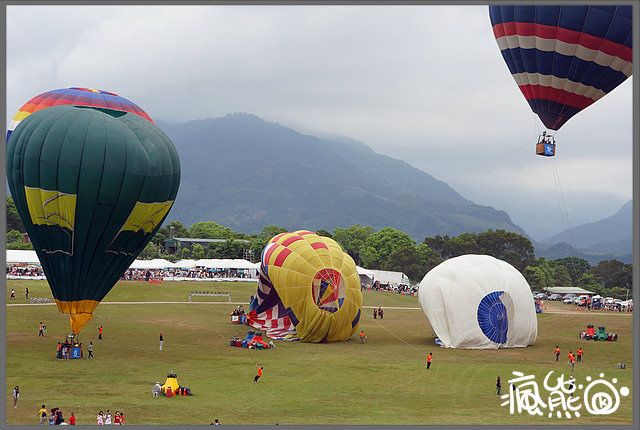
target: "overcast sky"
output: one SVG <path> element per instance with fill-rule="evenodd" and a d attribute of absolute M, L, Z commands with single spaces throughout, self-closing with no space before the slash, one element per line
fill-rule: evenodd
<path fill-rule="evenodd" d="M 486 6 L 305 6 L 11 6 L 7 6 L 7 122 L 27 99 L 48 90 L 76 86 L 113 91 L 139 105 L 154 119 L 179 122 L 245 111 L 306 133 L 344 135 L 362 141 L 376 152 L 403 160 L 445 182 L 468 199 L 506 211 L 538 241 L 568 227 L 610 216 L 632 197 L 632 79 L 571 119 L 557 134 L 557 157 L 535 157 L 535 141 L 544 127 L 530 109 L 502 59 L 493 35 Z"/>

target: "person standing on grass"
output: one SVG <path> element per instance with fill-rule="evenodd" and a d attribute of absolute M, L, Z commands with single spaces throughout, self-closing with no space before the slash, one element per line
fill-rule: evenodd
<path fill-rule="evenodd" d="M 37 336 L 41 337 L 39 336 L 44 336 L 44 325 L 42 321 L 41 321 L 39 325 L 39 335 Z"/>
<path fill-rule="evenodd" d="M 575 357 L 571 350 L 569 354 L 568 353 L 568 357 L 569 363 L 567 364 L 570 364 L 572 368 L 572 372 L 574 369 L 575 361 Z"/>
<path fill-rule="evenodd" d="M 93 346 L 91 340 L 90 343 L 87 350 L 88 350 L 88 358 L 94 358 L 93 353 Z"/>
<path fill-rule="evenodd" d="M 577 361 L 580 362 L 581 362 L 582 354 L 583 356 L 583 351 L 581 347 L 579 347 L 576 354 L 577 354 Z"/>
<path fill-rule="evenodd" d="M 556 345 L 555 349 L 554 353 L 555 351 L 555 361 L 558 361 L 560 353 L 560 351 L 559 346 Z"/>
<path fill-rule="evenodd" d="M 17 401 L 19 397 L 20 393 L 19 390 L 19 386 L 15 386 L 14 390 L 13 391 L 13 407 L 16 408 L 17 408 Z"/>
<path fill-rule="evenodd" d="M 75 425 L 76 423 L 76 418 L 74 414 L 74 412 L 71 412 L 69 419 L 69 424 L 71 425 Z"/>
<path fill-rule="evenodd" d="M 378 314 L 379 314 L 380 319 L 384 319 L 383 318 L 384 313 L 382 308 L 379 308 Z"/>
<path fill-rule="evenodd" d="M 497 378 L 496 387 L 497 391 L 497 395 L 500 395 L 501 391 L 501 379 L 499 375 Z"/>
<path fill-rule="evenodd" d="M 102 324 L 99 328 L 99 334 L 98 339 L 101 340 L 102 340 L 103 329 Z"/>
<path fill-rule="evenodd" d="M 25 296 L 28 301 L 29 298 L 29 290 L 27 286 L 25 289 Z"/>
<path fill-rule="evenodd" d="M 360 337 L 361 344 L 365 343 L 364 342 L 365 335 L 363 329 L 360 333 L 359 337 Z"/>
<path fill-rule="evenodd" d="M 256 366 L 258 369 L 257 374 L 254 378 L 252 382 L 258 382 L 258 380 L 262 375 L 263 371 L 263 367 L 258 367 L 256 364 Z"/>
<path fill-rule="evenodd" d="M 100 411 L 97 417 L 97 421 L 98 425 L 104 425 L 104 416 L 103 411 Z"/>
<path fill-rule="evenodd" d="M 378 309 L 374 308 L 373 315 L 374 319 L 378 318 L 377 317 L 377 310 Z"/>
<path fill-rule="evenodd" d="M 162 351 L 163 349 L 163 335 L 164 334 L 160 333 L 160 339 L 159 350 Z"/>
<path fill-rule="evenodd" d="M 16 296 L 15 298 L 15 292 L 13 288 L 12 287 L 10 295 L 10 299 L 11 299 L 15 300 Z"/>
<path fill-rule="evenodd" d="M 569 381 L 569 387 L 568 387 L 570 391 L 570 397 L 572 397 L 575 391 L 575 379 L 572 375 Z"/>
<path fill-rule="evenodd" d="M 105 425 L 111 425 L 112 423 L 112 416 L 110 412 L 110 410 L 107 410 L 105 415 L 104 424 Z"/>
<path fill-rule="evenodd" d="M 47 417 L 48 413 L 47 408 L 46 410 L 44 403 L 38 413 L 40 420 L 40 425 L 45 424 L 46 420 L 47 422 Z"/>
<path fill-rule="evenodd" d="M 432 361 L 432 353 L 430 353 L 427 355 L 426 368 L 429 369 Z"/>

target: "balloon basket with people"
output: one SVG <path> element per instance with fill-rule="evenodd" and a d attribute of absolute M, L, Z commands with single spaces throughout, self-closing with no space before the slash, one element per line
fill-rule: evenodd
<path fill-rule="evenodd" d="M 77 334 L 72 333 L 66 337 L 63 341 L 59 341 L 56 348 L 56 359 L 79 359 L 84 358 L 84 347 Z"/>

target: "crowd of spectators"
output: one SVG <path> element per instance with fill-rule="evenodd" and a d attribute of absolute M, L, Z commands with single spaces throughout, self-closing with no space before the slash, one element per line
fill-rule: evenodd
<path fill-rule="evenodd" d="M 6 266 L 7 274 L 6 272 L 7 277 L 43 277 L 44 273 L 42 267 L 33 265 L 27 265 L 27 266 L 16 264 L 12 264 Z"/>
<path fill-rule="evenodd" d="M 243 279 L 250 278 L 250 274 L 246 273 L 241 270 L 231 269 L 223 269 L 191 268 L 187 269 L 181 268 L 171 268 L 167 269 L 127 269 L 120 280 L 126 280 L 149 281 L 149 279 L 165 279 L 170 280 L 178 278 L 183 279 L 196 279 L 200 280 L 215 279 Z"/>
<path fill-rule="evenodd" d="M 398 294 L 406 295 L 417 296 L 418 292 L 419 286 L 411 286 L 407 284 L 382 284 L 378 281 L 374 281 L 373 283 L 369 284 L 362 283 L 362 289 L 365 290 L 384 291 L 393 293 Z"/>

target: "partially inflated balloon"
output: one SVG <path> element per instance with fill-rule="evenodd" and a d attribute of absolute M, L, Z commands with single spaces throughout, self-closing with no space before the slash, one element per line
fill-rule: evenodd
<path fill-rule="evenodd" d="M 432 329 L 446 348 L 490 349 L 524 347 L 534 343 L 537 336 L 537 322 L 535 309 L 530 287 L 520 272 L 508 263 L 490 256 L 470 254 L 448 259 L 431 270 L 425 275 L 419 286 L 418 302 L 428 319 Z"/>
<path fill-rule="evenodd" d="M 532 109 L 548 129 L 557 130 L 573 116 L 604 96 L 632 75 L 632 5 L 491 5 L 489 11 L 493 32 L 504 59 L 513 77 Z"/>
<path fill-rule="evenodd" d="M 362 296 L 359 277 L 353 259 L 343 251 L 339 244 L 332 239 L 318 235 L 309 231 L 302 230 L 291 233 L 284 233 L 273 237 L 263 250 L 257 299 L 249 312 L 248 319 L 249 324 L 256 328 L 264 329 L 267 335 L 272 338 L 313 342 L 347 340 L 357 329 L 362 309 Z"/>
<path fill-rule="evenodd" d="M 41 263 L 60 311 L 71 314 L 72 331 L 77 334 L 92 316 L 92 312 L 160 227 L 176 197 L 180 180 L 180 165 L 176 149 L 168 137 L 150 121 L 137 114 L 109 109 L 63 105 L 40 110 L 26 117 L 11 135 L 7 149 L 7 178 L 12 196 Z"/>
<path fill-rule="evenodd" d="M 68 105 L 105 108 L 134 113 L 148 120 L 153 122 L 146 112 L 129 100 L 111 92 L 100 90 L 75 87 L 58 89 L 45 92 L 34 97 L 23 105 L 15 115 L 8 128 L 7 135 L 7 142 L 11 134 L 20 123 L 20 122 L 33 113 L 52 106 L 64 105 Z"/>

